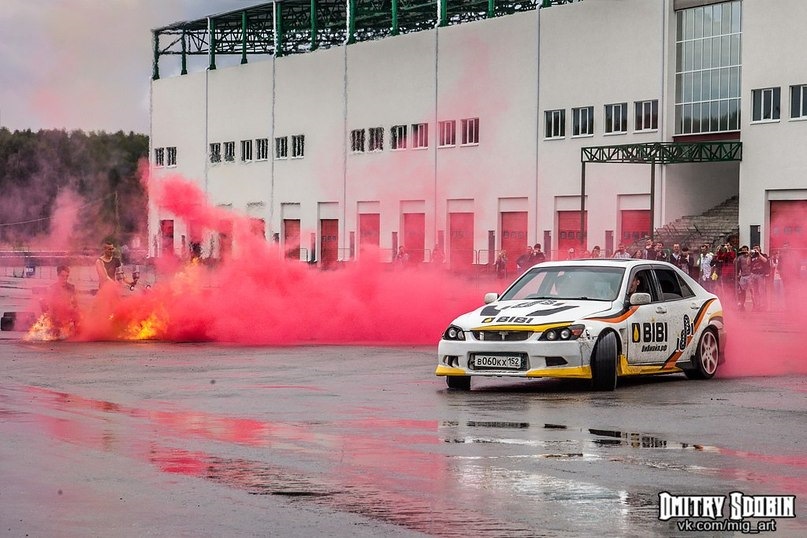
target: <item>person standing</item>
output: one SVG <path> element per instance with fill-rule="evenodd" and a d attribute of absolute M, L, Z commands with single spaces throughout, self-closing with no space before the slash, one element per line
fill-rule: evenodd
<path fill-rule="evenodd" d="M 407 267 L 409 259 L 409 255 L 406 251 L 404 246 L 399 246 L 398 250 L 395 257 L 395 262 L 398 267 L 402 269 Z"/>
<path fill-rule="evenodd" d="M 698 258 L 697 264 L 699 268 L 699 282 L 708 292 L 713 292 L 714 288 L 714 280 L 716 280 L 717 274 L 714 267 L 714 254 L 711 252 L 708 244 L 702 244 L 700 248 L 700 254 Z"/>
<path fill-rule="evenodd" d="M 136 282 L 127 280 L 123 271 L 123 265 L 120 257 L 116 256 L 116 251 L 114 243 L 110 240 L 105 240 L 102 246 L 102 255 L 97 258 L 95 265 L 97 274 L 99 281 L 99 290 L 111 284 L 115 284 L 124 283 L 129 286 L 134 286 Z"/>
<path fill-rule="evenodd" d="M 431 263 L 438 265 L 444 263 L 444 256 L 443 251 L 439 244 L 435 244 L 435 245 L 432 251 Z"/>
<path fill-rule="evenodd" d="M 751 290 L 752 305 L 756 305 L 756 300 L 753 289 L 751 285 L 752 278 L 751 263 L 748 246 L 743 245 L 740 250 L 735 260 L 736 295 L 737 299 L 737 309 L 741 311 L 745 311 L 745 305 L 747 298 L 747 292 Z"/>
<path fill-rule="evenodd" d="M 532 249 L 532 253 L 530 257 L 530 264 L 531 266 L 536 264 L 546 262 L 546 255 L 542 251 L 542 247 L 540 243 L 536 243 Z"/>
<path fill-rule="evenodd" d="M 505 279 L 507 275 L 507 254 L 505 249 L 499 252 L 495 261 L 494 266 L 498 279 Z"/>
<path fill-rule="evenodd" d="M 664 248 L 663 242 L 659 240 L 654 244 L 655 260 L 660 261 L 669 262 L 670 260 L 669 256 L 667 252 Z"/>
<path fill-rule="evenodd" d="M 768 255 L 761 252 L 760 245 L 754 245 L 750 253 L 751 284 L 752 292 L 752 297 L 756 296 L 754 300 L 754 310 L 759 311 L 763 311 L 767 309 L 767 280 L 770 270 L 770 265 Z"/>
<path fill-rule="evenodd" d="M 625 245 L 620 243 L 612 257 L 614 259 L 630 259 L 631 255 L 626 251 Z"/>
<path fill-rule="evenodd" d="M 516 263 L 516 269 L 518 274 L 522 273 L 531 266 L 531 262 L 533 251 L 532 247 L 527 246 L 525 251 L 522 255 L 517 258 Z"/>
<path fill-rule="evenodd" d="M 677 267 L 681 268 L 681 261 L 682 255 L 681 248 L 679 243 L 674 243 L 672 247 L 668 261 Z"/>
<path fill-rule="evenodd" d="M 70 268 L 66 265 L 58 265 L 57 270 L 57 281 L 48 288 L 46 297 L 41 304 L 43 312 L 49 317 L 51 322 L 50 327 L 54 337 L 64 337 L 76 332 L 79 321 L 79 310 L 75 285 L 69 282 Z"/>
<path fill-rule="evenodd" d="M 652 238 L 647 238 L 645 242 L 645 246 L 641 257 L 648 260 L 656 260 L 656 254 Z"/>
<path fill-rule="evenodd" d="M 727 243 L 719 248 L 716 259 L 719 269 L 719 277 L 718 281 L 721 293 L 727 298 L 734 291 L 735 273 L 735 264 L 736 254 L 731 243 Z"/>

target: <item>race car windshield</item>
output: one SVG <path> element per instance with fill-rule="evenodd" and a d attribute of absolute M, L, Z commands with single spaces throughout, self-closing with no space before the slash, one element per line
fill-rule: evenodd
<path fill-rule="evenodd" d="M 626 269 L 618 267 L 571 267 L 536 267 L 527 272 L 518 280 L 501 296 L 500 300 L 547 299 L 614 301 L 617 297 Z"/>

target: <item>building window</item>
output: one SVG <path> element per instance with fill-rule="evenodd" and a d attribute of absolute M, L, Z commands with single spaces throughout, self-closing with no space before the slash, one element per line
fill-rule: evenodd
<path fill-rule="evenodd" d="M 224 160 L 227 162 L 235 162 L 235 141 L 229 141 L 224 143 Z"/>
<path fill-rule="evenodd" d="M 210 163 L 217 163 L 221 162 L 221 143 L 212 143 L 209 145 L 210 149 Z"/>
<path fill-rule="evenodd" d="M 675 135 L 738 131 L 740 127 L 741 27 L 741 14 L 742 2 L 736 0 L 676 11 Z"/>
<path fill-rule="evenodd" d="M 288 137 L 276 137 L 275 140 L 275 159 L 286 159 L 288 156 Z"/>
<path fill-rule="evenodd" d="M 368 131 L 369 138 L 368 145 L 368 151 L 383 151 L 384 142 L 383 144 L 384 136 L 384 131 L 383 127 L 376 127 L 374 128 L 369 128 Z"/>
<path fill-rule="evenodd" d="M 771 88 L 752 90 L 752 121 L 756 122 L 763 121 L 778 121 L 780 118 L 780 88 Z"/>
<path fill-rule="evenodd" d="M 365 151 L 365 129 L 356 129 L 351 131 L 351 151 L 355 153 L 360 153 Z"/>
<path fill-rule="evenodd" d="M 154 148 L 154 163 L 155 167 L 163 167 L 165 163 L 164 158 L 165 153 L 164 148 Z"/>
<path fill-rule="evenodd" d="M 305 135 L 292 135 L 292 158 L 300 158 L 304 157 L 305 149 Z"/>
<path fill-rule="evenodd" d="M 647 101 L 639 101 L 635 102 L 635 131 L 643 131 L 658 130 L 658 100 L 649 100 Z"/>
<path fill-rule="evenodd" d="M 573 136 L 592 136 L 594 131 L 593 107 L 572 108 L 573 122 Z"/>
<path fill-rule="evenodd" d="M 257 153 L 257 160 L 259 161 L 268 160 L 268 138 L 262 138 L 260 139 L 256 139 Z"/>
<path fill-rule="evenodd" d="M 803 118 L 807 118 L 807 85 L 790 86 L 791 96 L 791 119 Z"/>
<path fill-rule="evenodd" d="M 549 139 L 554 138 L 561 138 L 565 137 L 565 110 L 550 110 L 545 112 L 545 138 Z"/>
<path fill-rule="evenodd" d="M 447 121 L 441 121 L 438 123 L 439 139 L 439 147 L 452 147 L 456 145 L 456 120 L 449 120 Z"/>
<path fill-rule="evenodd" d="M 605 105 L 605 133 L 627 133 L 627 103 L 618 103 Z"/>
<path fill-rule="evenodd" d="M 250 138 L 250 140 L 241 140 L 241 158 L 242 162 L 249 162 L 253 160 L 253 142 Z"/>
<path fill-rule="evenodd" d="M 462 145 L 473 145 L 479 143 L 479 118 L 469 118 L 461 120 L 461 141 Z"/>
<path fill-rule="evenodd" d="M 396 125 L 391 128 L 391 149 L 394 150 L 406 149 L 407 145 L 407 125 Z"/>
<path fill-rule="evenodd" d="M 166 165 L 169 167 L 175 167 L 177 164 L 177 147 L 166 147 Z"/>
<path fill-rule="evenodd" d="M 420 123 L 418 124 L 412 124 L 412 148 L 428 148 L 428 123 Z"/>

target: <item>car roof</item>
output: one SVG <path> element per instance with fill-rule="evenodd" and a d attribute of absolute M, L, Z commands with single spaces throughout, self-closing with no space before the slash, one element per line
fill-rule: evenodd
<path fill-rule="evenodd" d="M 565 260 L 561 261 L 548 261 L 537 264 L 533 267 L 606 267 L 632 268 L 638 266 L 645 266 L 649 265 L 668 268 L 676 268 L 673 264 L 663 261 L 649 260 L 637 258 L 624 259 L 600 258 L 593 258 L 591 259 Z"/>

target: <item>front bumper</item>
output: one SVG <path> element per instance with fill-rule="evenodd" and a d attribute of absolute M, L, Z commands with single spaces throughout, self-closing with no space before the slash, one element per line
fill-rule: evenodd
<path fill-rule="evenodd" d="M 500 377 L 550 377 L 591 379 L 590 360 L 593 342 L 587 338 L 582 337 L 576 340 L 551 342 L 534 339 L 517 342 L 498 342 L 469 340 L 459 341 L 441 340 L 438 346 L 438 364 L 434 374 L 438 376 L 477 376 Z M 483 368 L 475 367 L 473 359 L 476 355 L 509 356 L 517 355 L 522 357 L 522 365 L 521 369 Z"/>

